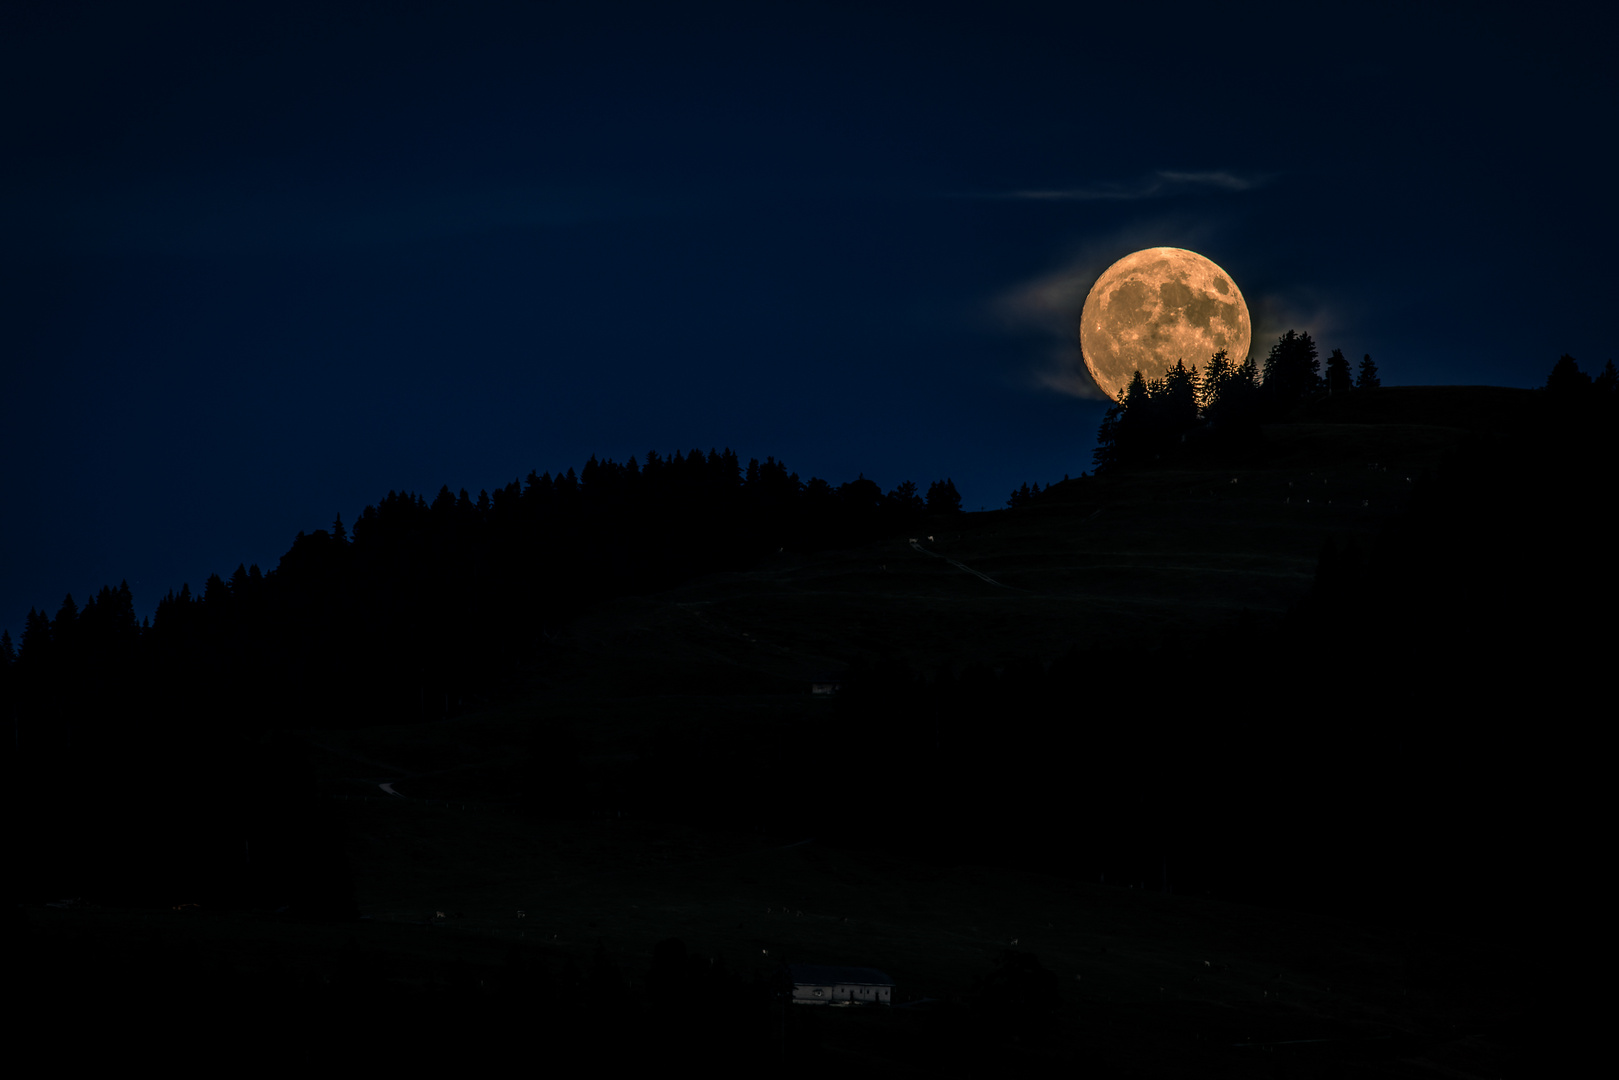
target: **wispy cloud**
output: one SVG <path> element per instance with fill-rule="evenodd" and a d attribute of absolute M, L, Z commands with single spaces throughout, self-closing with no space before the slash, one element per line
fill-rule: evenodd
<path fill-rule="evenodd" d="M 1261 368 L 1271 348 L 1287 330 L 1309 333 L 1316 343 L 1323 365 L 1332 348 L 1341 347 L 1340 338 L 1349 321 L 1339 302 L 1315 290 L 1297 287 L 1282 292 L 1269 292 L 1247 297 L 1253 331 L 1251 351 Z"/>
<path fill-rule="evenodd" d="M 1097 385 L 1082 360 L 1078 339 L 1079 319 L 1088 291 L 1106 268 L 1129 252 L 1157 246 L 1177 246 L 1197 250 L 1207 237 L 1207 226 L 1164 220 L 1144 221 L 1109 236 L 1082 244 L 1053 270 L 1013 286 L 989 301 L 988 313 L 1006 331 L 1038 341 L 1024 377 L 1030 386 L 1086 400 L 1111 400 Z"/>
<path fill-rule="evenodd" d="M 1159 170 L 1131 182 L 1100 182 L 1068 188 L 1019 190 L 978 194 L 970 197 L 998 199 L 1042 201 L 1092 201 L 1105 200 L 1130 201 L 1166 197 L 1202 190 L 1233 192 L 1246 191 L 1264 184 L 1270 178 L 1258 175 L 1244 176 L 1226 171 L 1195 171 Z"/>

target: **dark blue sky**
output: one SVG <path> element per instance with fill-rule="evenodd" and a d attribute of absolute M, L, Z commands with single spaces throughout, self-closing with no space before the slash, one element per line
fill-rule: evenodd
<path fill-rule="evenodd" d="M 0 20 L 0 376 L 5 488 L 0 505 L 0 625 L 18 638 L 25 613 L 129 579 L 143 616 L 168 589 L 250 562 L 271 570 L 296 533 L 353 518 L 390 489 L 486 488 L 588 459 L 725 447 L 839 483 L 863 472 L 884 487 L 952 476 L 970 508 L 1001 506 L 1012 487 L 1087 470 L 1102 405 L 1079 367 L 1072 326 L 1095 274 L 1129 251 L 1162 244 L 1196 249 L 1232 273 L 1254 310 L 1258 356 L 1289 326 L 1379 365 L 1385 384 L 1539 385 L 1564 351 L 1595 372 L 1614 353 L 1613 36 L 1591 4 L 1500 14 L 1471 5 L 1301 6 L 863 3 L 278 3 L 8 5 Z"/>

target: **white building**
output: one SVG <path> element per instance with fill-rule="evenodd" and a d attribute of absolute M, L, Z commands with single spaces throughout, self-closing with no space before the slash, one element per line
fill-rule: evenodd
<path fill-rule="evenodd" d="M 894 982 L 884 973 L 874 968 L 801 964 L 787 965 L 787 973 L 792 985 L 792 1000 L 796 1004 L 891 1004 Z"/>
<path fill-rule="evenodd" d="M 810 676 L 812 694 L 819 695 L 835 695 L 841 687 L 842 676 L 838 672 L 818 672 Z"/>

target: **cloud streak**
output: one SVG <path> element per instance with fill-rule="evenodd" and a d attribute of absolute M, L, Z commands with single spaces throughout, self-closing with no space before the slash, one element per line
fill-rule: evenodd
<path fill-rule="evenodd" d="M 1270 178 L 1256 175 L 1247 177 L 1223 170 L 1203 171 L 1158 170 L 1130 183 L 1104 182 L 1069 188 L 1020 190 L 977 195 L 982 198 L 1029 201 L 1133 201 L 1159 198 L 1210 190 L 1234 193 L 1247 191 L 1265 184 Z"/>
<path fill-rule="evenodd" d="M 1159 246 L 1179 246 L 1197 250 L 1207 227 L 1164 220 L 1142 221 L 1104 238 L 1095 238 L 1072 253 L 1063 263 L 1051 271 L 1013 286 L 990 301 L 988 310 L 1003 329 L 1038 342 L 1027 377 L 1031 386 L 1086 400 L 1105 401 L 1112 399 L 1097 385 L 1083 361 L 1079 343 L 1079 319 L 1087 293 L 1104 270 L 1128 252 Z"/>

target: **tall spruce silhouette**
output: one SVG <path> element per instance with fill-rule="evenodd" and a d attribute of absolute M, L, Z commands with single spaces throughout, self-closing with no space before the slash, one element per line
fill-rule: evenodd
<path fill-rule="evenodd" d="M 929 514 L 944 516 L 959 514 L 961 510 L 961 497 L 951 479 L 947 478 L 942 481 L 933 481 L 930 485 L 925 498 L 926 508 Z"/>
<path fill-rule="evenodd" d="M 1375 389 L 1381 386 L 1376 366 L 1369 354 L 1365 354 L 1359 366 L 1354 389 L 1360 390 Z"/>
<path fill-rule="evenodd" d="M 1349 363 L 1341 349 L 1334 349 L 1327 362 L 1324 383 L 1324 388 L 1329 395 L 1343 394 L 1354 389 Z"/>
<path fill-rule="evenodd" d="M 1272 347 L 1264 363 L 1262 388 L 1269 414 L 1276 417 L 1284 414 L 1316 393 L 1321 384 L 1319 358 L 1316 346 L 1309 334 L 1288 330 Z"/>
<path fill-rule="evenodd" d="M 1588 374 L 1581 370 L 1576 360 L 1568 354 L 1563 354 L 1553 367 L 1548 377 L 1545 388 L 1548 393 L 1555 396 L 1570 398 L 1582 397 L 1593 389 L 1593 378 Z"/>
<path fill-rule="evenodd" d="M 1234 367 L 1226 350 L 1219 350 L 1210 357 L 1197 381 L 1197 404 L 1201 415 L 1208 416 L 1215 408 L 1226 385 L 1232 377 Z"/>

